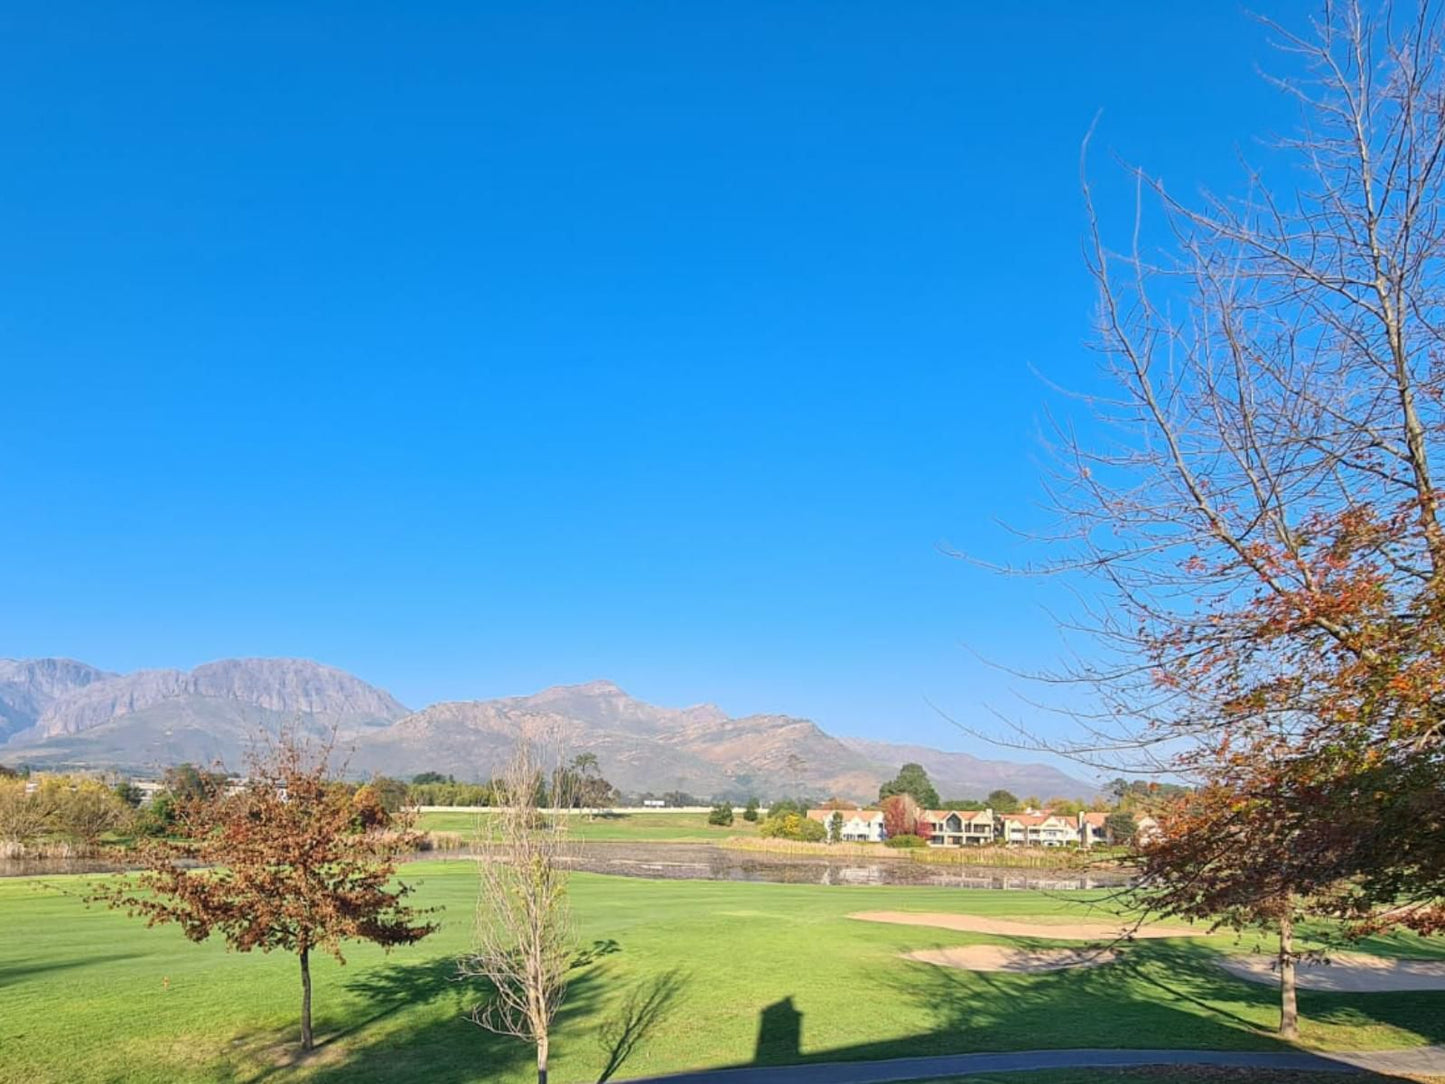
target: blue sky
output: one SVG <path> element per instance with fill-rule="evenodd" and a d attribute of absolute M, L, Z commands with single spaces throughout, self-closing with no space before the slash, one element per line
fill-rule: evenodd
<path fill-rule="evenodd" d="M 1065 384 L 1088 384 L 1097 360 L 1086 348 L 1092 293 L 1080 256 L 1079 143 L 1096 111 L 1103 210 L 1125 228 L 1128 190 L 1108 154 L 1143 163 L 1178 188 L 1235 183 L 1234 152 L 1293 119 L 1254 68 L 1277 65 L 1263 29 L 1231 4 L 827 3 L 343 3 L 9 4 L 0 13 L 0 568 L 0 656 L 71 655 L 114 669 L 183 666 L 231 655 L 306 655 L 356 671 L 414 705 L 605 677 L 654 702 L 809 715 L 833 731 L 982 750 L 938 718 L 929 701 L 975 723 L 1017 707 L 1010 680 L 975 661 L 969 647 L 1022 667 L 1055 657 L 1046 584 L 1002 579 L 939 555 L 940 542 L 998 558 L 1014 551 L 995 521 L 1034 522 L 1045 388 L 1030 366 Z M 1299 3 L 1262 7 L 1297 27 L 1313 7 Z"/>

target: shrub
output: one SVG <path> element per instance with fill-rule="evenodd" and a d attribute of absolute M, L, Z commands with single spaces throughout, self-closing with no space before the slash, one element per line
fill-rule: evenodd
<path fill-rule="evenodd" d="M 806 816 L 806 807 L 796 800 L 783 798 L 774 801 L 769 805 L 768 818 L 773 818 L 793 814 L 800 816 Z"/>
<path fill-rule="evenodd" d="M 928 842 L 920 836 L 909 834 L 893 836 L 885 840 L 885 846 L 892 848 L 907 849 L 923 848 L 928 846 Z"/>
<path fill-rule="evenodd" d="M 725 802 L 714 805 L 708 814 L 708 825 L 730 827 L 734 822 L 734 811 L 730 803 Z"/>
<path fill-rule="evenodd" d="M 63 780 L 47 781 L 42 786 L 42 792 L 53 787 L 50 798 L 54 802 L 56 826 L 61 832 L 75 840 L 94 846 L 105 833 L 117 830 L 129 823 L 132 812 L 131 807 L 110 788 L 95 780 L 81 779 L 76 781 Z"/>
<path fill-rule="evenodd" d="M 760 825 L 759 834 L 765 837 L 786 839 L 807 842 L 824 842 L 827 834 L 824 824 L 790 812 L 777 816 L 770 816 Z"/>
<path fill-rule="evenodd" d="M 19 778 L 0 780 L 0 842 L 24 845 L 32 842 L 50 830 L 53 825 L 53 807 L 38 793 L 27 793 L 26 780 Z"/>
<path fill-rule="evenodd" d="M 756 822 L 759 818 L 759 806 L 757 798 L 750 798 L 746 806 L 742 815 L 744 820 L 750 822 Z"/>

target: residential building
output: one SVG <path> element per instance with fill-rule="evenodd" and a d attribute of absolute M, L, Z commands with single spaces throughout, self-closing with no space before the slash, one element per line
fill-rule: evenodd
<path fill-rule="evenodd" d="M 992 809 L 977 810 L 926 810 L 920 813 L 920 820 L 927 827 L 927 838 L 931 846 L 940 847 L 978 846 L 994 842 L 996 830 L 995 816 Z"/>
<path fill-rule="evenodd" d="M 1080 828 L 1077 819 L 1047 811 L 1007 814 L 1000 817 L 997 837 L 1000 842 L 1011 845 L 1046 846 L 1061 846 L 1080 843 Z"/>
<path fill-rule="evenodd" d="M 1079 812 L 1079 831 L 1081 844 L 1086 848 L 1109 842 L 1106 824 L 1108 813 L 1104 812 L 1086 812 Z"/>
<path fill-rule="evenodd" d="M 843 817 L 840 840 L 846 842 L 882 842 L 886 837 L 883 814 L 878 810 L 844 810 L 810 809 L 807 814 L 810 819 L 818 821 L 831 830 L 830 825 L 835 812 Z"/>

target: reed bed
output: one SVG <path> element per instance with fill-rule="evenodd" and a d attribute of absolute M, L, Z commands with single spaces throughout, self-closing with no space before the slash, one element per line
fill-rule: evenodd
<path fill-rule="evenodd" d="M 67 840 L 45 840 L 26 842 L 11 840 L 0 840 L 0 859 L 23 860 L 89 859 L 116 848 L 99 844 L 93 845 Z"/>
<path fill-rule="evenodd" d="M 976 846 L 957 848 L 892 848 L 879 844 L 857 843 L 817 843 L 768 838 L 732 837 L 719 843 L 722 847 L 738 850 L 802 856 L 847 857 L 912 861 L 933 865 L 997 868 L 1054 869 L 1118 868 L 1120 855 L 1118 851 L 1082 850 L 1071 848 L 1037 848 L 994 846 Z"/>

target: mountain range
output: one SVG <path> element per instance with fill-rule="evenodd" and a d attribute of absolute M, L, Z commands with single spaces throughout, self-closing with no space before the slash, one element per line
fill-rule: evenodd
<path fill-rule="evenodd" d="M 288 721 L 313 734 L 336 732 L 352 775 L 384 774 L 402 777 L 433 770 L 465 780 L 485 779 L 500 767 L 519 735 L 543 735 L 568 753 L 594 752 L 604 775 L 625 792 L 668 791 L 735 797 L 804 793 L 867 799 L 906 762 L 922 763 L 944 797 L 981 797 L 1000 786 L 1020 796 L 1086 796 L 1096 788 L 1046 765 L 992 760 L 919 746 L 831 736 L 810 720 L 782 715 L 731 717 L 712 704 L 676 709 L 647 704 L 607 681 L 550 688 L 527 697 L 443 702 L 412 712 L 388 693 L 336 668 L 296 659 L 229 659 L 188 670 L 152 670 L 119 675 L 68 659 L 0 660 L 0 762 L 38 767 L 108 769 L 147 773 L 181 762 L 238 766 L 258 731 L 272 732 Z"/>

